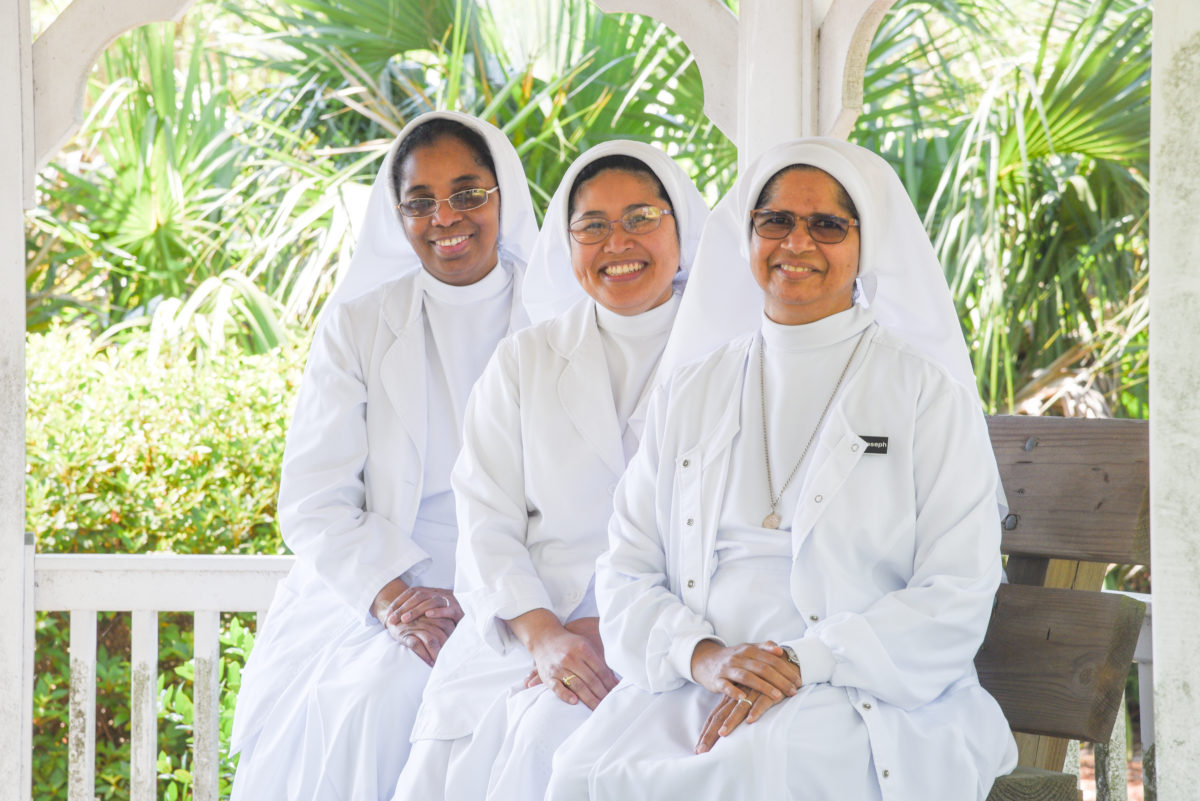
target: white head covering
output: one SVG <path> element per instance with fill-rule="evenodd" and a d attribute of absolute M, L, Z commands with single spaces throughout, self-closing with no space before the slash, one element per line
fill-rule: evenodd
<path fill-rule="evenodd" d="M 875 153 L 844 141 L 817 137 L 796 140 L 773 147 L 752 162 L 727 195 L 716 206 L 704 230 L 699 252 L 663 358 L 664 374 L 703 355 L 741 335 L 759 329 L 764 297 L 749 268 L 749 217 L 759 193 L 773 175 L 791 164 L 808 164 L 826 171 L 842 184 L 859 212 L 861 238 L 857 302 L 871 307 L 879 324 L 949 370 L 954 379 L 978 393 L 965 341 L 944 274 L 912 202 L 892 167 Z"/>
<path fill-rule="evenodd" d="M 680 272 L 675 282 L 685 281 L 696 254 L 709 209 L 688 175 L 674 160 L 661 150 L 648 144 L 626 140 L 612 140 L 592 147 L 579 156 L 567 170 L 551 200 L 538 237 L 529 260 L 523 296 L 526 310 L 533 323 L 556 316 L 586 295 L 575 276 L 571 264 L 568 207 L 570 189 L 577 175 L 589 164 L 607 156 L 621 155 L 630 156 L 644 162 L 665 187 L 678 231 L 680 247 Z"/>
<path fill-rule="evenodd" d="M 521 268 L 527 263 L 537 230 L 532 201 L 520 158 L 506 135 L 493 125 L 469 115 L 451 111 L 433 111 L 418 116 L 406 125 L 391 145 L 373 184 L 360 234 L 348 269 L 326 305 L 330 307 L 367 293 L 381 284 L 421 268 L 421 262 L 406 237 L 396 205 L 399 201 L 391 179 L 393 161 L 399 146 L 416 127 L 433 119 L 443 118 L 457 121 L 483 136 L 495 166 L 501 201 L 499 251 L 500 261 Z"/>

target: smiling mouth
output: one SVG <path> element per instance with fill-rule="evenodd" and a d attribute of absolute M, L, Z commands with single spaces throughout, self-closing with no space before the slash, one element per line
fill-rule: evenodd
<path fill-rule="evenodd" d="M 432 240 L 434 245 L 439 248 L 446 249 L 452 249 L 465 242 L 470 238 L 470 235 L 460 235 L 446 238 Z"/>
<path fill-rule="evenodd" d="M 775 267 L 783 272 L 794 276 L 798 276 L 808 274 L 818 274 L 819 271 L 809 266 L 805 265 L 779 264 Z"/>
<path fill-rule="evenodd" d="M 644 269 L 646 267 L 646 263 L 642 261 L 630 261 L 611 264 L 605 266 L 601 268 L 601 272 L 609 276 L 615 277 L 629 275 Z"/>

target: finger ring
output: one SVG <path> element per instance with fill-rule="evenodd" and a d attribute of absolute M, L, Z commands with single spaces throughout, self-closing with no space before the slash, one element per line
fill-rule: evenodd
<path fill-rule="evenodd" d="M 570 689 L 572 681 L 578 678 L 575 674 L 569 673 L 561 677 L 560 681 L 564 686 Z"/>
<path fill-rule="evenodd" d="M 450 607 L 449 599 L 447 597 L 443 596 L 442 595 L 442 599 L 446 608 Z"/>
<path fill-rule="evenodd" d="M 737 704 L 741 704 L 744 703 L 749 706 L 753 705 L 750 702 L 747 698 L 743 697 L 738 699 Z"/>

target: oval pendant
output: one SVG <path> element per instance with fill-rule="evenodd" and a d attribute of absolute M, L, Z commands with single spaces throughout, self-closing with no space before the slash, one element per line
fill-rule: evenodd
<path fill-rule="evenodd" d="M 763 521 L 763 527 L 770 529 L 778 529 L 781 522 L 780 516 L 776 512 L 771 512 Z"/>

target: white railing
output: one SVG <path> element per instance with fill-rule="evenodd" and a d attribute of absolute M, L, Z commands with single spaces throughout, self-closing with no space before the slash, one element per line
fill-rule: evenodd
<path fill-rule="evenodd" d="M 289 556 L 141 555 L 33 555 L 34 610 L 70 613 L 70 654 L 68 798 L 72 801 L 94 798 L 97 637 L 97 612 L 132 612 L 130 801 L 156 801 L 158 612 L 189 612 L 194 614 L 194 689 L 193 796 L 196 801 L 218 800 L 218 721 L 219 616 L 221 612 L 256 612 L 261 625 L 278 581 L 288 573 L 295 558 Z M 26 697 L 31 697 L 34 676 L 25 676 Z"/>
<path fill-rule="evenodd" d="M 193 796 L 196 801 L 218 800 L 218 721 L 219 616 L 221 612 L 255 612 L 261 625 L 278 581 L 292 568 L 294 556 L 156 555 L 40 555 L 31 556 L 34 577 L 33 608 L 37 611 L 70 613 L 70 654 L 68 798 L 72 801 L 94 799 L 97 636 L 98 612 L 132 612 L 131 679 L 131 801 L 156 800 L 158 612 L 194 613 L 194 669 Z M 1143 745 L 1148 748 L 1153 743 L 1153 696 L 1150 597 L 1134 596 L 1148 604 L 1135 660 L 1139 665 Z M 1124 755 L 1124 714 L 1119 717 L 1110 746 L 1112 753 Z M 1121 777 L 1113 776 L 1111 799 L 1124 798 L 1123 756 L 1119 758 Z M 32 703 L 33 675 L 25 676 L 25 697 Z"/>

